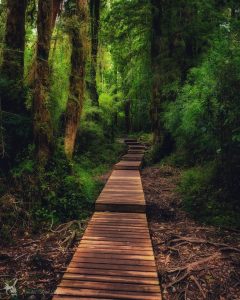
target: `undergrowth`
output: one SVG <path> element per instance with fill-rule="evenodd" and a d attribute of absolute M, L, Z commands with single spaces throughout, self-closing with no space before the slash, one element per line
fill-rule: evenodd
<path fill-rule="evenodd" d="M 239 217 L 240 209 L 239 205 L 233 205 L 233 197 L 224 186 L 223 182 L 219 178 L 219 170 L 214 163 L 203 166 L 197 166 L 186 170 L 182 172 L 181 180 L 179 185 L 178 190 L 182 197 L 183 201 L 183 208 L 193 216 L 196 220 L 217 226 L 240 228 L 240 222 Z M 232 200 L 228 202 L 224 200 L 228 198 Z"/>
<path fill-rule="evenodd" d="M 39 170 L 33 158 L 33 147 L 30 146 L 28 152 L 18 158 L 18 162 L 6 177 L 1 176 L 1 180 L 3 184 L 0 191 L 0 207 L 2 212 L 0 215 L 0 240 L 7 242 L 11 241 L 16 232 L 20 233 L 28 228 L 37 233 L 41 229 L 48 228 L 53 225 L 76 219 L 85 219 L 90 215 L 93 210 L 95 201 L 103 186 L 99 176 L 107 172 L 122 154 L 123 146 L 116 143 L 109 143 L 100 143 L 94 147 L 90 144 L 85 146 L 84 154 L 79 152 L 75 153 L 75 158 L 71 161 L 67 161 L 61 147 L 56 151 L 47 168 L 44 172 Z"/>

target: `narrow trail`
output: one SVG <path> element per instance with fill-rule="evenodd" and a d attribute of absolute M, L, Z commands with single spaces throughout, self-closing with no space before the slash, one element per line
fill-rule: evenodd
<path fill-rule="evenodd" d="M 141 181 L 140 170 L 144 153 L 145 147 L 141 145 L 135 140 L 125 140 L 129 147 L 128 153 L 122 159 L 115 167 L 102 192 L 96 202 L 96 211 L 93 215 L 90 221 L 83 237 L 54 294 L 53 300 L 82 299 L 110 299 L 161 300 L 161 294 L 157 271 L 150 237 L 146 215 L 146 205 Z"/>

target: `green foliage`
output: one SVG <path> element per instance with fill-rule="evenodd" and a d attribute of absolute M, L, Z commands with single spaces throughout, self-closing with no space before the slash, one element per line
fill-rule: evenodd
<path fill-rule="evenodd" d="M 240 165 L 239 118 L 240 105 L 239 98 L 240 76 L 240 40 L 233 27 L 221 28 L 216 34 L 211 48 L 198 67 L 193 68 L 189 73 L 187 81 L 179 91 L 176 102 L 167 104 L 164 115 L 165 125 L 176 141 L 176 149 L 175 160 L 186 166 L 203 165 L 201 169 L 196 168 L 184 174 L 181 190 L 185 200 L 185 207 L 197 216 L 217 224 L 236 224 L 237 220 L 236 216 L 240 209 L 238 196 L 239 192 Z M 212 161 L 215 165 L 215 171 L 211 171 Z"/>

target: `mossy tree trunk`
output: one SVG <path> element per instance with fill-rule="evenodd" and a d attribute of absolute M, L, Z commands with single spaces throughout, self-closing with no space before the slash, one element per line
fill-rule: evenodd
<path fill-rule="evenodd" d="M 71 62 L 70 88 L 66 111 L 66 122 L 65 133 L 64 146 L 66 155 L 68 159 L 71 159 L 73 155 L 78 127 L 82 111 L 84 98 L 84 87 L 85 65 L 85 50 L 86 46 L 85 44 L 86 40 L 85 37 L 87 25 L 88 1 L 86 0 L 76 0 L 76 4 L 77 8 L 75 17 L 74 15 L 72 25 L 70 29 L 70 38 L 72 46 Z"/>
<path fill-rule="evenodd" d="M 52 150 L 53 140 L 53 130 L 51 122 L 51 118 L 48 106 L 49 106 L 48 100 L 49 82 L 49 61 L 48 63 L 49 56 L 52 32 L 53 4 L 53 0 L 39 0 L 38 3 L 37 31 L 38 33 L 37 43 L 36 60 L 35 77 L 34 88 L 35 86 L 34 95 L 33 107 L 34 123 L 34 133 L 37 156 L 40 164 L 45 165 L 49 158 Z"/>
<path fill-rule="evenodd" d="M 100 0 L 90 0 L 90 8 L 91 28 L 91 53 L 90 74 L 90 81 L 88 84 L 88 88 L 91 100 L 93 105 L 97 106 L 99 105 L 96 79 L 97 69 L 97 64 L 98 44 L 99 21 L 100 15 Z"/>
<path fill-rule="evenodd" d="M 60 14 L 63 3 L 63 0 L 52 0 L 53 4 L 52 13 L 52 19 L 51 23 L 52 31 L 53 32 L 55 27 L 57 18 Z M 30 70 L 28 76 L 28 82 L 29 86 L 33 86 L 34 85 L 34 81 L 36 69 L 36 59 L 34 59 L 30 68 Z"/>
<path fill-rule="evenodd" d="M 9 88 L 17 90 L 21 93 L 23 81 L 24 69 L 24 59 L 25 37 L 25 17 L 27 2 L 27 0 L 7 0 L 7 17 L 5 37 L 5 42 L 3 54 L 3 60 L 1 68 L 1 74 L 7 81 L 11 82 L 12 87 Z M 15 97 L 11 97 L 11 92 L 9 96 L 2 99 L 2 109 L 9 112 L 20 113 L 25 111 L 24 103 L 20 94 Z"/>

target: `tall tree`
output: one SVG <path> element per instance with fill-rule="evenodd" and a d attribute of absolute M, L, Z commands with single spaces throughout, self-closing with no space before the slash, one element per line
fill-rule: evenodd
<path fill-rule="evenodd" d="M 100 0 L 90 0 L 90 4 L 91 36 L 91 53 L 90 74 L 90 80 L 88 84 L 89 93 L 93 104 L 94 105 L 98 106 L 99 105 L 98 100 L 98 96 L 96 80 L 97 66 L 98 43 L 99 39 L 98 38 L 99 28 L 100 8 Z"/>
<path fill-rule="evenodd" d="M 75 9 L 73 13 L 72 20 L 69 30 L 70 38 L 72 47 L 71 60 L 70 90 L 67 104 L 66 115 L 66 121 L 65 136 L 64 145 L 66 156 L 71 160 L 74 150 L 77 132 L 83 106 L 84 94 L 84 86 L 85 64 L 86 36 L 87 29 L 88 1 L 86 0 L 74 0 L 76 5 Z"/>
<path fill-rule="evenodd" d="M 152 6 L 152 75 L 153 73 L 151 111 L 155 145 L 159 148 L 157 159 L 164 155 L 168 154 L 172 147 L 172 139 L 165 128 L 163 120 L 164 110 L 169 103 L 176 100 L 179 90 L 186 78 L 189 69 L 197 65 L 201 56 L 209 47 L 209 42 L 215 29 L 219 26 L 216 16 L 215 0 L 211 0 L 207 2 L 199 0 L 187 2 L 183 0 L 175 1 L 151 0 Z"/>
<path fill-rule="evenodd" d="M 153 15 L 152 18 L 152 46 L 151 50 L 152 64 L 153 84 L 152 91 L 151 116 L 154 142 L 154 144 L 161 144 L 163 136 L 162 135 L 162 131 L 159 114 L 160 112 L 160 80 L 159 75 L 160 71 L 159 68 L 160 64 L 161 42 L 161 1 L 156 0 L 152 0 Z"/>
<path fill-rule="evenodd" d="M 38 3 L 37 32 L 38 32 L 37 45 L 36 57 L 35 80 L 35 86 L 33 107 L 34 121 L 34 132 L 36 149 L 38 158 L 40 163 L 44 165 L 49 158 L 51 152 L 53 141 L 53 131 L 50 114 L 48 107 L 48 100 L 49 78 L 49 63 L 48 63 L 50 48 L 52 32 L 53 6 L 53 0 L 39 0 Z"/>
<path fill-rule="evenodd" d="M 25 16 L 27 4 L 27 0 L 17 1 L 19 0 L 7 0 L 7 10 L 8 12 L 7 17 L 5 37 L 5 42 L 3 54 L 3 60 L 1 68 L 1 75 L 7 80 L 14 84 L 14 88 L 19 87 L 19 92 L 21 92 L 21 87 L 23 82 L 24 64 L 24 58 L 25 36 Z M 7 97 L 2 99 L 2 109 L 10 112 L 21 113 L 24 109 L 24 104 L 21 98 L 18 94 L 16 97 Z"/>

